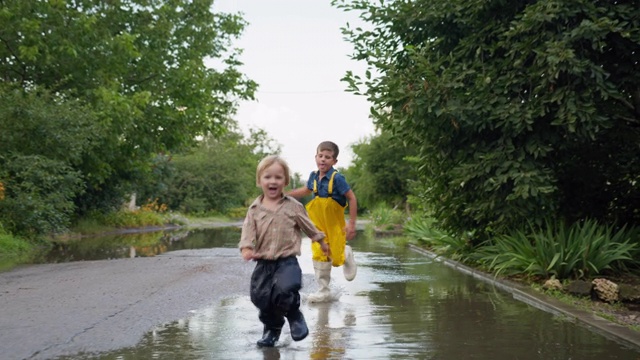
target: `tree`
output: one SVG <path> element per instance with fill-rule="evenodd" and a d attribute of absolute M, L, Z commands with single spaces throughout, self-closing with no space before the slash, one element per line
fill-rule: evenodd
<path fill-rule="evenodd" d="M 443 228 L 458 232 L 475 230 L 480 237 L 507 231 L 529 221 L 540 224 L 545 216 L 573 220 L 588 217 L 609 221 L 638 222 L 640 213 L 634 205 L 640 201 L 640 147 L 640 73 L 636 70 L 640 55 L 640 8 L 635 0 L 610 2 L 585 0 L 491 1 L 440 0 L 430 1 L 353 1 L 333 0 L 333 5 L 351 11 L 358 11 L 371 28 L 344 29 L 345 36 L 355 45 L 354 59 L 367 61 L 369 68 L 364 77 L 349 72 L 346 77 L 353 91 L 366 94 L 374 106 L 372 110 L 376 125 L 393 133 L 399 140 L 419 144 L 426 198 Z"/>
<path fill-rule="evenodd" d="M 65 1 L 34 1 L 8 0 L 2 2 L 0 13 L 0 73 L 4 81 L 30 93 L 36 85 L 59 95 L 59 101 L 80 101 L 102 129 L 91 136 L 95 146 L 73 167 L 82 173 L 87 191 L 77 199 L 78 206 L 83 209 L 121 201 L 122 197 L 140 177 L 140 173 L 148 170 L 155 154 L 183 149 L 193 144 L 198 135 L 221 134 L 239 99 L 251 99 L 257 85 L 237 71 L 239 50 L 231 48 L 231 40 L 239 36 L 246 24 L 239 15 L 211 12 L 213 0 L 127 0 L 109 1 L 87 0 Z M 219 68 L 208 67 L 204 61 L 213 59 Z"/>
<path fill-rule="evenodd" d="M 256 185 L 256 166 L 266 153 L 271 154 L 280 152 L 280 146 L 261 129 L 252 129 L 248 137 L 243 136 L 234 123 L 230 123 L 231 127 L 223 134 L 215 137 L 210 136 L 202 140 L 197 147 L 188 152 L 171 156 L 158 156 L 152 176 L 145 180 L 145 191 L 141 193 L 141 201 L 152 201 L 157 198 L 160 203 L 167 204 L 170 209 L 190 213 L 225 213 L 232 209 L 246 206 L 246 202 L 251 200 L 260 193 Z"/>
<path fill-rule="evenodd" d="M 22 90 L 0 85 L 0 181 L 5 189 L 4 198 L 0 200 L 0 224 L 13 234 L 30 237 L 64 230 L 69 224 L 75 209 L 73 200 L 83 192 L 82 175 L 74 166 L 81 162 L 85 152 L 90 152 L 93 145 L 91 135 L 102 130 L 90 112 L 77 101 L 66 101 L 47 92 L 35 89 L 26 95 Z"/>
<path fill-rule="evenodd" d="M 379 201 L 394 207 L 405 205 L 411 182 L 417 173 L 413 165 L 408 158 L 416 154 L 414 147 L 396 140 L 390 132 L 382 131 L 351 146 L 355 155 L 353 165 L 349 167 L 347 176 L 358 198 L 359 208 L 374 208 Z"/>

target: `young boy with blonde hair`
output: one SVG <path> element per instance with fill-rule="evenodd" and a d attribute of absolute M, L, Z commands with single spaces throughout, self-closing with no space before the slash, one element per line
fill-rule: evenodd
<path fill-rule="evenodd" d="M 249 207 L 242 227 L 241 238 L 238 246 L 245 261 L 253 260 L 257 262 L 251 277 L 250 290 L 251 301 L 259 310 L 259 318 L 263 325 L 263 336 L 256 344 L 261 347 L 272 347 L 279 338 L 286 318 L 289 323 L 291 336 L 294 341 L 303 340 L 308 334 L 308 328 L 300 308 L 300 298 L 299 291 L 302 285 L 302 274 L 297 258 L 301 253 L 301 232 L 304 232 L 321 251 L 328 255 L 329 250 L 328 245 L 323 241 L 325 234 L 318 230 L 310 220 L 303 205 L 295 199 L 283 194 L 283 189 L 290 183 L 289 168 L 284 159 L 274 155 L 263 158 L 258 165 L 256 175 L 256 182 L 263 192 Z"/>
<path fill-rule="evenodd" d="M 347 240 L 354 239 L 356 232 L 357 206 L 357 198 L 342 174 L 338 173 L 334 166 L 338 162 L 339 147 L 331 141 L 324 141 L 318 145 L 315 158 L 318 171 L 311 172 L 306 187 L 302 187 L 292 190 L 288 194 L 296 198 L 301 198 L 313 193 L 314 197 L 306 206 L 309 216 L 317 228 L 326 234 L 325 241 L 329 244 L 330 254 L 326 255 L 316 243 L 312 244 L 313 262 L 315 277 L 320 289 L 308 297 L 308 302 L 324 302 L 332 300 L 329 286 L 332 267 L 343 266 L 343 273 L 348 282 L 355 278 L 357 269 L 352 250 L 350 246 L 346 245 Z M 349 210 L 349 221 L 346 225 L 344 213 L 346 206 Z"/>

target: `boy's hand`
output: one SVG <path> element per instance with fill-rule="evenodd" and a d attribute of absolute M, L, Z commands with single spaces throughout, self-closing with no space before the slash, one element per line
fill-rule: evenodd
<path fill-rule="evenodd" d="M 329 246 L 324 240 L 320 240 L 319 243 L 323 252 L 325 256 L 330 257 L 330 250 Z"/>
<path fill-rule="evenodd" d="M 350 223 L 347 224 L 345 228 L 346 236 L 346 240 L 352 240 L 356 235 L 356 228 L 355 224 L 350 222 Z"/>
<path fill-rule="evenodd" d="M 253 249 L 246 247 L 241 250 L 241 252 L 242 258 L 246 261 L 248 261 L 253 260 L 253 256 L 254 254 Z"/>

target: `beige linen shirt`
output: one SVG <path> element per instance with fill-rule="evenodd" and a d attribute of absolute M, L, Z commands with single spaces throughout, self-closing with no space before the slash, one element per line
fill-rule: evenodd
<path fill-rule="evenodd" d="M 240 250 L 244 248 L 252 248 L 254 252 L 254 258 L 270 260 L 301 254 L 302 231 L 313 241 L 324 240 L 325 234 L 317 229 L 309 218 L 303 205 L 294 198 L 285 195 L 280 201 L 276 210 L 272 211 L 262 206 L 262 194 L 251 204 L 247 212 L 242 228 L 241 238 L 238 246 Z"/>

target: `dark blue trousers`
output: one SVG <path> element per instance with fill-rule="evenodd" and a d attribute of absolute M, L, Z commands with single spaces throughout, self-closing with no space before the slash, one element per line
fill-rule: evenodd
<path fill-rule="evenodd" d="M 284 324 L 287 314 L 296 312 L 300 306 L 300 296 L 299 291 L 302 286 L 302 273 L 297 258 L 294 256 L 273 260 L 258 260 L 255 268 L 252 274 L 250 288 L 250 295 L 252 303 L 259 309 L 259 318 L 266 328 L 275 329 L 281 329 Z"/>

